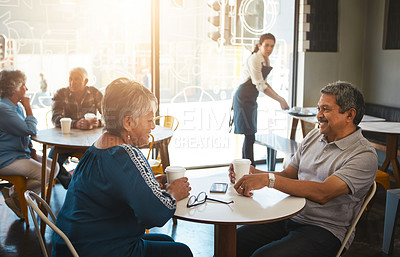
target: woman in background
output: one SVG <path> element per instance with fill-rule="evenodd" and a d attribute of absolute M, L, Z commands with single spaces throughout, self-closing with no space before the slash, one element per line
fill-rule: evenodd
<path fill-rule="evenodd" d="M 187 197 L 191 189 L 186 177 L 176 180 L 170 184 L 166 184 L 166 176 L 162 175 L 155 178 L 145 156 L 136 146 L 149 144 L 149 134 L 155 126 L 153 121 L 158 101 L 150 91 L 140 84 L 125 78 L 119 78 L 110 83 L 106 88 L 102 107 L 105 124 L 105 132 L 84 155 L 76 168 L 71 182 L 69 186 L 64 204 L 57 218 L 56 225 L 68 236 L 80 256 L 125 256 L 145 257 L 160 256 L 181 257 L 192 256 L 190 249 L 184 244 L 176 242 L 169 236 L 160 234 L 145 234 L 145 230 L 157 226 L 163 226 L 174 214 L 177 201 Z M 69 252 L 63 240 L 54 232 L 53 237 L 53 256 L 69 256 Z"/>
<path fill-rule="evenodd" d="M 253 147 L 255 140 L 255 134 L 257 131 L 257 98 L 260 92 L 262 92 L 273 99 L 279 102 L 282 109 L 290 109 L 285 99 L 278 95 L 266 81 L 268 75 L 272 69 L 269 58 L 274 48 L 276 40 L 272 34 L 268 33 L 261 36 L 258 43 L 252 53 L 248 58 L 243 68 L 241 77 L 241 83 L 233 98 L 233 104 L 234 116 L 233 120 L 235 129 L 234 130 L 234 134 L 244 134 L 245 136 L 242 151 L 242 157 L 251 161 L 252 165 L 254 165 L 254 160 Z"/>
<path fill-rule="evenodd" d="M 0 175 L 21 175 L 27 177 L 27 189 L 39 194 L 41 190 L 41 169 L 42 157 L 36 154 L 36 151 L 32 147 L 30 136 L 35 135 L 37 131 L 36 127 L 37 121 L 33 114 L 29 98 L 25 96 L 27 89 L 26 84 L 26 77 L 24 73 L 18 70 L 4 70 L 0 72 Z M 6 187 L 2 189 L 3 196 L 8 207 L 20 218 L 24 218 L 21 211 L 17 193 L 13 186 L 9 188 Z M 49 158 L 47 172 L 49 175 L 50 169 L 51 161 Z M 58 166 L 56 166 L 56 176 L 58 172 Z"/>

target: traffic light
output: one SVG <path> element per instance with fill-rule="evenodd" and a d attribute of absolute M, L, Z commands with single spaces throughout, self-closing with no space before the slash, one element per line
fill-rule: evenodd
<path fill-rule="evenodd" d="M 3 61 L 5 59 L 6 55 L 6 43 L 7 41 L 5 35 L 1 34 L 0 35 L 0 61 Z"/>
<path fill-rule="evenodd" d="M 209 38 L 219 43 L 219 45 L 229 45 L 231 37 L 231 17 L 230 12 L 231 6 L 227 2 L 227 0 L 213 0 L 208 2 L 208 6 L 213 10 L 214 15 L 208 17 L 208 21 L 214 26 L 214 30 L 208 33 Z"/>

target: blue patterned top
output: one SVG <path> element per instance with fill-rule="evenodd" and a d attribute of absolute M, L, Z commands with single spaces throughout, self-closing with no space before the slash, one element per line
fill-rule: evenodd
<path fill-rule="evenodd" d="M 147 228 L 164 225 L 174 214 L 176 207 L 176 202 L 171 195 L 162 190 L 156 180 L 146 159 L 140 150 L 130 145 L 125 144 L 104 149 L 99 149 L 93 146 L 87 150 L 76 168 L 63 205 L 57 218 L 56 224 L 69 238 L 80 256 L 144 256 L 144 242 L 141 238 Z M 63 240 L 54 232 L 53 237 L 53 247 L 52 252 L 53 256 L 69 256 L 69 252 Z"/>

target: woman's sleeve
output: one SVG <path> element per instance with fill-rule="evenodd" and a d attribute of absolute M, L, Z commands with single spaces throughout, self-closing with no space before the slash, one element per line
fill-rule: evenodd
<path fill-rule="evenodd" d="M 31 116 L 24 118 L 19 115 L 14 109 L 10 107 L 11 108 L 5 107 L 7 108 L 0 108 L 0 129 L 10 134 L 17 136 L 21 136 L 23 137 L 31 135 L 36 135 L 37 131 L 36 124 L 37 126 L 37 121 L 35 117 Z"/>
<path fill-rule="evenodd" d="M 265 82 L 263 78 L 262 71 L 262 61 L 264 61 L 259 59 L 257 54 L 253 54 L 248 58 L 247 63 L 249 72 L 252 83 L 255 85 L 258 91 L 263 92 L 267 88 L 267 84 Z"/>
<path fill-rule="evenodd" d="M 156 226 L 163 226 L 172 216 L 176 208 L 176 200 L 170 195 L 160 188 L 159 184 L 155 179 L 150 167 L 146 159 L 139 149 L 132 146 L 124 145 L 122 146 L 128 154 L 130 160 L 128 160 L 124 173 L 126 177 L 122 183 L 126 186 L 124 195 L 122 195 L 127 203 L 132 209 L 137 217 L 146 228 L 150 228 Z"/>

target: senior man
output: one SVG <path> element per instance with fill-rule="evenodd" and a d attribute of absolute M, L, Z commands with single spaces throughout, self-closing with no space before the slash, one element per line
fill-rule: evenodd
<path fill-rule="evenodd" d="M 321 90 L 322 94 L 317 105 L 318 109 L 317 115 L 319 128 L 314 129 L 305 137 L 300 146 L 287 168 L 280 172 L 264 172 L 251 167 L 250 174 L 243 177 L 234 186 L 237 192 L 246 196 L 252 196 L 252 191 L 265 187 L 274 188 L 288 194 L 306 198 L 307 202 L 303 211 L 290 219 L 267 224 L 250 225 L 240 227 L 237 232 L 237 257 L 250 256 L 254 257 L 267 256 L 293 257 L 302 256 L 335 256 L 355 215 L 360 209 L 366 195 L 374 180 L 378 165 L 376 151 L 368 141 L 364 138 L 358 125 L 364 114 L 365 107 L 363 97 L 360 91 L 348 83 L 339 81 L 328 85 Z M 235 175 L 231 164 L 229 171 L 231 181 L 235 183 Z M 354 237 L 354 233 L 346 245 L 348 249 Z"/>
<path fill-rule="evenodd" d="M 87 86 L 88 80 L 88 76 L 87 72 L 84 68 L 78 67 L 71 70 L 69 76 L 69 87 L 59 89 L 55 94 L 53 98 L 52 119 L 53 122 L 56 127 L 60 127 L 60 119 L 66 117 L 73 119 L 71 127 L 84 130 L 96 128 L 102 126 L 101 120 L 96 118 L 95 118 L 90 121 L 85 119 L 84 116 L 87 113 L 97 114 L 97 112 L 101 113 L 101 109 L 102 95 L 100 91 L 94 87 L 90 86 Z M 58 155 L 58 162 L 60 166 L 60 171 L 56 179 L 62 184 L 65 189 L 67 189 L 71 179 L 70 173 L 66 171 L 63 165 L 65 162 L 73 153 L 63 153 Z M 54 149 L 52 149 L 49 155 L 52 159 Z"/>

